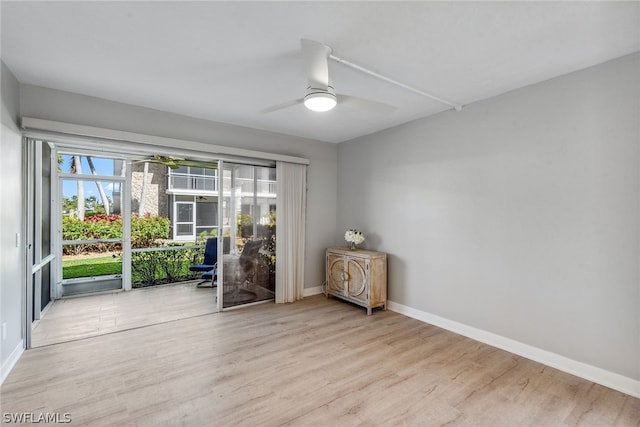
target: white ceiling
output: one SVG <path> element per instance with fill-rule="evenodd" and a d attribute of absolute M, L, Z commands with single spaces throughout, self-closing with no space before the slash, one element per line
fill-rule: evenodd
<path fill-rule="evenodd" d="M 464 105 L 640 50 L 640 2 L 214 2 L 2 2 L 2 59 L 21 83 L 38 85 L 201 118 L 331 142 L 341 142 L 448 109 L 448 107 L 330 61 L 330 76 L 337 92 L 391 104 L 397 109 L 391 114 L 367 113 L 340 105 L 328 113 L 312 113 L 300 105 L 269 114 L 259 112 L 267 107 L 304 96 L 306 85 L 301 63 L 300 38 L 305 37 L 331 45 L 335 54 L 397 80 Z"/>

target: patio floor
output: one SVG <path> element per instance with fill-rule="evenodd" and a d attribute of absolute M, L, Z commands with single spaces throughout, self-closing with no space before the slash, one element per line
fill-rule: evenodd
<path fill-rule="evenodd" d="M 62 299 L 53 302 L 40 321 L 35 323 L 32 332 L 32 347 L 36 347 L 106 334 L 165 322 L 208 314 L 216 312 L 216 288 L 196 288 L 198 280 L 168 285 L 136 289 L 126 292 L 119 292 Z"/>

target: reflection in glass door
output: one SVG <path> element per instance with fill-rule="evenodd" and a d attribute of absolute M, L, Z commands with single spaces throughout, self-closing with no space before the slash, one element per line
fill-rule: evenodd
<path fill-rule="evenodd" d="M 275 252 L 276 236 L 275 211 L 276 201 L 275 168 L 224 163 L 222 178 L 222 234 L 229 243 L 223 254 L 223 308 L 260 301 L 273 299 L 275 295 Z"/>

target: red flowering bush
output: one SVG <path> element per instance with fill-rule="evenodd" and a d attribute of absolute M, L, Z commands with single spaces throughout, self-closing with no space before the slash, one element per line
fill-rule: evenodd
<path fill-rule="evenodd" d="M 102 215 L 89 216 L 82 220 L 67 216 L 63 217 L 63 240 L 93 240 L 122 238 L 122 219 L 120 215 Z M 167 239 L 169 235 L 170 222 L 168 218 L 147 216 L 143 217 L 133 216 L 131 222 L 131 239 L 133 248 L 151 247 L 156 246 L 159 239 Z M 118 251 L 122 249 L 120 243 L 97 243 L 81 245 L 63 245 L 64 254 L 75 254 L 95 252 Z"/>
<path fill-rule="evenodd" d="M 102 214 L 98 214 L 94 215 L 85 217 L 84 221 L 87 222 L 98 222 L 102 221 L 111 222 L 120 221 L 121 219 L 121 215 L 113 214 L 108 215 Z"/>

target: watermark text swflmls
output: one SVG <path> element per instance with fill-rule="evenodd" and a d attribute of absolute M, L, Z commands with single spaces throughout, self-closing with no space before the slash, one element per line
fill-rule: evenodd
<path fill-rule="evenodd" d="M 3 422 L 8 424 L 13 423 L 17 424 L 34 423 L 41 423 L 62 424 L 71 423 L 71 413 L 65 413 L 49 412 L 43 413 L 23 412 L 11 413 L 5 412 L 3 415 Z"/>

